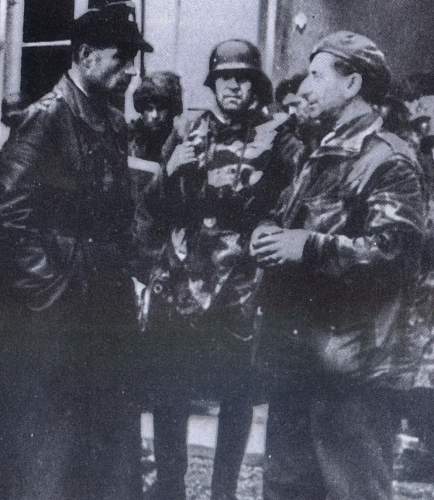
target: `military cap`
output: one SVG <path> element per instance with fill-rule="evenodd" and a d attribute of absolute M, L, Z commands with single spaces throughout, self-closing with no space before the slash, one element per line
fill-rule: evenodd
<path fill-rule="evenodd" d="M 153 52 L 153 47 L 147 42 L 142 37 L 135 22 L 129 19 L 127 15 L 119 15 L 119 10 L 108 6 L 100 9 L 91 9 L 75 20 L 73 24 L 72 33 L 72 45 L 76 46 L 81 43 L 87 43 L 99 48 L 115 47 L 128 48 L 134 50 L 143 50 L 146 52 Z"/>
<path fill-rule="evenodd" d="M 386 61 L 384 53 L 380 50 L 374 42 L 364 35 L 348 31 L 337 31 L 325 37 L 318 42 L 313 49 L 310 56 L 311 61 L 319 52 L 326 52 L 331 54 L 346 61 L 359 73 L 373 85 L 377 88 L 379 96 L 384 97 L 390 84 L 391 78 L 391 73 Z"/>

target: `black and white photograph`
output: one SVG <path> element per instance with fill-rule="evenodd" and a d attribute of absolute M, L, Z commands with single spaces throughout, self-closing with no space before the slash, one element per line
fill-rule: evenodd
<path fill-rule="evenodd" d="M 0 0 L 0 500 L 434 500 L 434 0 Z"/>

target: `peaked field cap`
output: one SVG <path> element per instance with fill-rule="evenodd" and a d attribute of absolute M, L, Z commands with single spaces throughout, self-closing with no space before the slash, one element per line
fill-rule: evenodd
<path fill-rule="evenodd" d="M 108 7 L 98 9 L 91 9 L 76 19 L 73 24 L 71 40 L 73 45 L 80 43 L 87 43 L 92 44 L 98 47 L 108 47 L 113 46 L 126 47 L 137 50 L 142 50 L 146 52 L 153 52 L 153 47 L 147 42 L 143 38 L 138 29 L 136 22 L 129 20 L 127 16 L 120 15 L 117 11 Z"/>
<path fill-rule="evenodd" d="M 374 80 L 378 80 L 379 85 L 389 85 L 391 78 L 391 73 L 384 54 L 371 39 L 363 35 L 348 31 L 339 31 L 331 34 L 320 40 L 314 47 L 310 56 L 311 61 L 319 52 L 326 52 L 345 60 L 353 66 L 355 70 L 368 77 Z"/>

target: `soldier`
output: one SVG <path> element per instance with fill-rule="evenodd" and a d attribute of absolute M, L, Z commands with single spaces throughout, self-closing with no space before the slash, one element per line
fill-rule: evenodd
<path fill-rule="evenodd" d="M 173 129 L 175 117 L 179 116 L 183 112 L 182 91 L 180 78 L 177 74 L 167 71 L 159 71 L 145 77 L 133 96 L 135 109 L 141 116 L 130 124 L 130 148 L 132 156 L 161 163 L 163 146 Z"/>
<path fill-rule="evenodd" d="M 72 37 L 72 66 L 51 92 L 29 107 L 16 131 L 2 151 L 0 178 L 1 243 L 10 257 L 8 298 L 15 300 L 15 314 L 3 332 L 2 350 L 3 394 L 11 416 L 2 428 L 2 452 L 9 453 L 7 464 L 2 463 L 2 498 L 14 499 L 115 500 L 139 499 L 141 495 L 139 421 L 131 383 L 132 354 L 137 348 L 134 297 L 128 267 L 133 211 L 127 168 L 127 129 L 122 114 L 109 104 L 110 97 L 124 94 L 134 73 L 133 60 L 138 50 L 153 50 L 140 36 L 137 25 L 115 7 L 88 11 L 74 22 Z"/>
<path fill-rule="evenodd" d="M 165 248 L 150 275 L 147 291 L 147 337 L 149 341 L 150 372 L 146 379 L 149 385 L 148 393 L 153 393 L 155 450 L 158 472 L 157 499 L 185 498 L 184 476 L 187 468 L 186 432 L 191 399 L 210 398 L 220 401 L 219 427 L 212 483 L 212 499 L 235 499 L 238 477 L 252 418 L 251 372 L 250 368 L 253 322 L 253 301 L 258 277 L 255 263 L 248 256 L 248 244 L 251 231 L 277 200 L 278 194 L 289 181 L 302 150 L 301 143 L 294 137 L 285 116 L 274 120 L 264 113 L 263 107 L 271 102 L 272 95 L 270 81 L 262 71 L 259 50 L 249 42 L 233 39 L 221 43 L 212 51 L 206 84 L 215 94 L 216 109 L 204 113 L 192 124 L 184 141 L 176 147 L 167 165 L 162 180 L 163 190 L 154 202 L 148 196 L 147 205 L 160 228 L 164 223 L 168 227 Z"/>
<path fill-rule="evenodd" d="M 291 499 L 382 500 L 391 498 L 392 448 L 395 426 L 391 411 L 391 388 L 411 387 L 413 365 L 407 357 L 406 342 L 407 307 L 419 269 L 424 225 L 424 208 L 419 169 L 408 146 L 395 135 L 382 129 L 382 120 L 372 109 L 386 94 L 390 78 L 384 55 L 372 41 L 361 35 L 341 30 L 326 37 L 312 50 L 308 75 L 299 91 L 307 100 L 310 117 L 321 120 L 326 134 L 289 189 L 282 194 L 273 219 L 257 228 L 252 234 L 251 253 L 266 270 L 261 296 L 264 316 L 263 338 L 259 350 L 263 366 L 272 372 L 276 382 L 270 403 L 267 436 L 267 465 L 264 478 L 264 500 Z"/>

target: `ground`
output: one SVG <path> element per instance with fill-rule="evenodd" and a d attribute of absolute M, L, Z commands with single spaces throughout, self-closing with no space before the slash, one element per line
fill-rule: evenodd
<path fill-rule="evenodd" d="M 212 468 L 212 460 L 217 424 L 217 411 L 212 410 L 205 415 L 195 415 L 190 419 L 188 440 L 189 446 L 189 468 L 187 476 L 187 488 L 188 500 L 209 500 Z M 253 424 L 244 464 L 241 471 L 239 483 L 238 496 L 239 500 L 262 500 L 262 469 L 261 464 L 265 441 L 266 405 L 255 408 L 255 412 Z M 156 478 L 154 459 L 152 451 L 152 417 L 148 414 L 142 417 L 142 428 L 144 448 L 143 464 L 145 472 L 144 479 L 144 490 L 148 492 Z M 434 500 L 434 484 L 399 481 L 394 481 L 394 500 Z M 402 462 L 397 459 L 397 477 L 404 477 L 406 472 L 399 467 Z M 413 446 L 413 439 L 399 441 L 404 443 L 404 447 Z"/>

